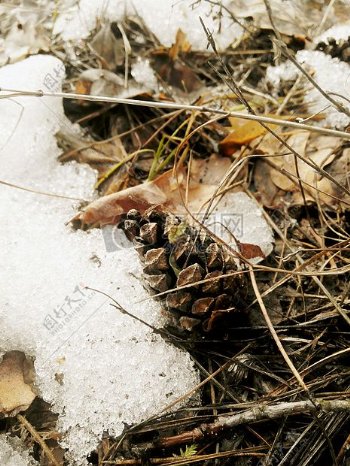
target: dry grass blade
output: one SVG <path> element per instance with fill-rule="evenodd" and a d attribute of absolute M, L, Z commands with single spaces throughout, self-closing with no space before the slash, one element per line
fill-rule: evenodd
<path fill-rule="evenodd" d="M 299 382 L 300 386 L 304 389 L 307 394 L 309 394 L 309 391 L 307 387 L 293 363 L 286 352 L 280 340 L 268 314 L 267 310 L 263 301 L 259 290 L 257 284 L 253 268 L 250 266 L 250 276 L 252 285 L 257 299 L 262 313 L 267 325 L 274 340 L 285 361 L 298 382 Z"/>
<path fill-rule="evenodd" d="M 14 94 L 1 95 L 0 98 L 27 96 L 59 98 L 77 100 L 83 100 L 95 102 L 106 102 L 145 107 L 180 110 L 198 111 L 204 113 L 218 114 L 270 124 L 306 130 L 317 133 L 322 134 L 341 137 L 350 141 L 350 134 L 346 132 L 309 125 L 286 120 L 281 120 L 277 118 L 268 117 L 241 112 L 224 110 L 205 106 L 191 105 L 169 102 L 152 101 L 123 98 L 117 98 L 104 96 L 76 94 L 75 93 L 53 92 L 47 93 L 41 90 L 37 91 L 11 90 L 11 89 L 0 88 L 0 92 L 11 92 Z"/>
<path fill-rule="evenodd" d="M 0 184 L 2 184 L 6 186 L 24 191 L 32 193 L 46 196 L 51 197 L 69 200 L 84 202 L 87 202 L 87 200 L 79 198 L 75 198 L 67 196 L 41 191 L 35 190 L 31 188 L 26 187 L 11 183 L 7 182 L 3 180 L 0 180 Z"/>
<path fill-rule="evenodd" d="M 42 450 L 46 456 L 52 466 L 61 466 L 58 462 L 49 448 L 38 432 L 36 430 L 25 417 L 19 414 L 18 413 L 17 418 L 21 425 L 30 433 L 34 440 L 42 449 Z"/>

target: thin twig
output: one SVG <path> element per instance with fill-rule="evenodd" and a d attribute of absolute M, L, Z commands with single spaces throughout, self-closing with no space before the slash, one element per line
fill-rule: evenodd
<path fill-rule="evenodd" d="M 301 123 L 280 119 L 258 115 L 254 115 L 241 112 L 233 111 L 204 106 L 190 105 L 173 102 L 150 101 L 124 98 L 80 94 L 59 92 L 45 92 L 41 90 L 34 91 L 16 90 L 0 88 L 0 92 L 11 92 L 14 94 L 8 95 L 1 95 L 0 98 L 29 96 L 40 97 L 52 97 L 79 100 L 84 100 L 98 102 L 108 102 L 129 105 L 178 110 L 192 110 L 204 113 L 211 113 L 224 115 L 239 118 L 271 124 L 288 127 L 307 130 L 318 133 L 328 135 L 335 136 L 350 140 L 350 133 L 326 128 L 322 128 Z"/>
<path fill-rule="evenodd" d="M 33 438 L 40 446 L 50 462 L 51 466 L 60 466 L 60 465 L 47 445 L 41 436 L 25 417 L 19 414 L 17 416 L 18 421 L 22 424 L 22 426 L 26 428 Z"/>
<path fill-rule="evenodd" d="M 314 401 L 316 405 L 310 400 L 291 402 L 282 402 L 270 406 L 266 405 L 256 406 L 237 414 L 219 417 L 214 423 L 204 424 L 192 430 L 184 432 L 178 435 L 162 438 L 157 443 L 158 447 L 168 448 L 177 445 L 197 442 L 211 436 L 216 435 L 225 429 L 236 427 L 243 424 L 266 420 L 276 419 L 285 416 L 295 415 L 303 413 L 316 413 L 318 409 L 324 412 L 339 412 L 350 411 L 350 399 L 338 400 L 325 400 L 317 397 Z"/>
<path fill-rule="evenodd" d="M 273 325 L 269 316 L 257 285 L 254 272 L 252 267 L 250 265 L 250 277 L 252 285 L 262 313 L 271 334 L 278 348 L 291 371 L 303 389 L 308 393 L 310 392 L 307 387 L 293 363 L 286 352 L 281 342 Z"/>
<path fill-rule="evenodd" d="M 5 180 L 0 180 L 0 184 L 2 184 L 6 186 L 32 193 L 46 196 L 51 197 L 69 200 L 83 202 L 88 202 L 88 200 L 80 198 L 76 198 L 57 194 L 41 191 L 35 190 L 31 188 L 29 188 L 4 181 Z"/>

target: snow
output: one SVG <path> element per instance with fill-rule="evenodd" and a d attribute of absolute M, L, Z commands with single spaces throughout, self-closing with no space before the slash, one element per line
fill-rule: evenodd
<path fill-rule="evenodd" d="M 277 95 L 279 88 L 283 82 L 290 81 L 295 81 L 297 78 L 299 73 L 296 67 L 290 62 L 285 62 L 280 65 L 274 66 L 268 66 L 266 73 L 266 80 L 271 86 L 275 95 Z"/>
<path fill-rule="evenodd" d="M 138 84 L 142 85 L 151 90 L 158 91 L 158 81 L 155 74 L 154 70 L 152 68 L 148 59 L 142 59 L 139 57 L 137 61 L 132 65 L 131 72 L 132 76 Z"/>
<path fill-rule="evenodd" d="M 350 22 L 345 23 L 337 24 L 328 29 L 320 35 L 314 39 L 314 42 L 316 43 L 323 42 L 321 41 L 326 42 L 331 38 L 335 39 L 337 41 L 344 39 L 342 40 L 348 40 L 348 39 L 350 35 Z"/>
<path fill-rule="evenodd" d="M 175 41 L 176 34 L 179 27 L 186 35 L 194 50 L 207 50 L 207 38 L 200 23 L 199 16 L 203 19 L 206 26 L 214 35 L 218 49 L 225 49 L 237 38 L 241 36 L 243 31 L 241 27 L 233 22 L 226 11 L 222 10 L 221 24 L 218 18 L 219 12 L 219 7 L 211 5 L 205 1 L 195 2 L 188 0 L 175 1 L 171 0 L 118 0 L 81 0 L 70 7 L 61 8 L 61 12 L 56 19 L 53 32 L 60 35 L 65 40 L 80 40 L 87 37 L 95 27 L 98 21 L 120 21 L 126 16 L 138 15 L 164 46 L 171 46 Z M 229 5 L 230 1 L 224 0 L 222 5 Z"/>
<path fill-rule="evenodd" d="M 350 67 L 347 63 L 343 62 L 336 58 L 332 58 L 320 51 L 304 51 L 297 52 L 296 57 L 297 61 L 305 67 L 309 72 L 312 71 L 312 76 L 324 91 L 340 95 L 332 95 L 347 108 L 350 109 L 349 102 L 344 99 L 349 99 Z M 333 107 L 328 100 L 324 97 L 310 84 L 305 99 L 311 114 L 319 112 L 325 113 L 326 117 L 323 124 L 335 129 L 343 129 L 350 123 L 350 118 Z M 276 96 L 282 81 L 295 80 L 300 73 L 292 62 L 287 62 L 275 67 L 270 66 L 267 68 L 266 81 L 270 83 L 275 90 Z"/>
<path fill-rule="evenodd" d="M 111 300 L 95 291 L 87 290 L 86 286 L 108 293 L 129 311 L 155 326 L 163 324 L 160 306 L 150 298 L 139 280 L 140 270 L 135 251 L 124 248 L 110 254 L 106 238 L 98 229 L 89 232 L 75 231 L 65 224 L 79 208 L 80 200 L 91 200 L 94 195 L 92 188 L 96 179 L 96 173 L 87 166 L 74 163 L 61 165 L 55 160 L 59 152 L 54 135 L 62 125 L 72 131 L 72 126 L 64 116 L 61 98 L 18 97 L 0 100 L 0 163 L 2 180 L 43 192 L 55 193 L 77 199 L 77 201 L 27 192 L 0 184 L 0 221 L 3 226 L 0 236 L 0 251 L 2 292 L 0 298 L 0 355 L 9 350 L 19 350 L 35 358 L 36 382 L 40 394 L 59 415 L 58 428 L 64 434 L 62 443 L 69 451 L 70 464 L 83 465 L 87 454 L 96 447 L 103 434 L 120 435 L 126 424 L 134 424 L 158 412 L 198 384 L 198 375 L 188 354 L 165 341 L 146 326 L 121 313 L 110 305 Z M 65 68 L 57 58 L 38 55 L 0 69 L 0 86 L 7 87 L 60 89 Z"/>
<path fill-rule="evenodd" d="M 236 241 L 232 237 L 232 233 L 235 239 L 243 243 L 248 243 L 258 245 L 266 257 L 272 252 L 274 239 L 272 231 L 263 216 L 261 208 L 244 192 L 238 192 L 236 193 L 227 193 L 218 203 L 215 207 L 206 224 L 211 231 L 217 236 L 230 245 L 233 249 L 237 249 Z M 252 260 L 252 262 L 259 262 L 261 259 Z"/>
<path fill-rule="evenodd" d="M 0 434 L 0 464 L 3 466 L 37 466 L 38 464 L 29 454 L 25 449 L 21 442 L 18 438 L 14 437 L 12 438 L 4 434 Z"/>

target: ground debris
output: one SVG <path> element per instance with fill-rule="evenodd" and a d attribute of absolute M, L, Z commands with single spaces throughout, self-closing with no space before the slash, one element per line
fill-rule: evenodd
<path fill-rule="evenodd" d="M 349 250 L 350 221 L 349 148 L 345 133 L 319 134 L 326 128 L 348 130 L 350 112 L 347 91 L 349 68 L 349 6 L 344 2 L 253 0 L 177 2 L 170 0 L 105 1 L 49 2 L 47 8 L 33 7 L 33 2 L 14 0 L 0 4 L 0 64 L 12 63 L 40 51 L 46 53 L 0 69 L 0 87 L 60 92 L 75 93 L 72 98 L 43 97 L 15 96 L 2 100 L 0 144 L 4 197 L 0 207 L 7 238 L 0 249 L 9 293 L 1 297 L 0 323 L 5 325 L 0 344 L 5 356 L 0 366 L 0 407 L 7 417 L 0 422 L 0 445 L 3 465 L 12 466 L 8 451 L 22 465 L 175 464 L 235 465 L 346 466 L 349 460 Z M 35 359 L 36 385 L 24 384 L 20 364 L 1 374 L 9 355 L 24 355 L 12 348 L 21 349 Z M 93 96 L 135 98 L 137 105 L 93 100 Z M 69 305 L 77 295 L 86 302 L 72 318 Z M 18 458 L 15 437 L 32 452 Z M 181 104 L 182 108 L 162 108 L 154 103 Z M 233 111 L 257 120 L 227 116 Z M 12 402 L 18 391 L 29 396 Z M 54 133 L 63 152 L 59 155 Z M 259 123 L 260 116 L 273 119 Z"/>

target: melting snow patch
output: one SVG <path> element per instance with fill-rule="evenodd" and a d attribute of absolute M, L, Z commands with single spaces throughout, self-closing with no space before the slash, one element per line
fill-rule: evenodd
<path fill-rule="evenodd" d="M 240 37 L 243 31 L 239 25 L 233 22 L 228 13 L 218 5 L 214 6 L 204 1 L 200 2 L 165 0 L 122 0 L 118 1 L 106 0 L 81 0 L 71 7 L 60 8 L 62 12 L 55 21 L 54 34 L 61 34 L 64 40 L 79 40 L 87 37 L 96 25 L 97 21 L 120 21 L 126 16 L 132 16 L 136 13 L 164 46 L 171 46 L 175 41 L 176 32 L 180 27 L 185 33 L 194 50 L 205 50 L 207 46 L 207 39 L 198 17 L 202 17 L 207 28 L 213 33 L 219 49 L 226 49 L 236 38 Z M 229 6 L 230 2 L 225 0 L 221 4 Z"/>
<path fill-rule="evenodd" d="M 107 292 L 129 311 L 155 326 L 162 325 L 161 310 L 158 304 L 151 300 L 138 279 L 140 273 L 136 253 L 131 249 L 122 249 L 110 254 L 100 230 L 73 232 L 64 224 L 78 209 L 78 201 L 35 194 L 0 185 L 0 221 L 3 226 L 0 237 L 0 251 L 2 292 L 0 298 L 0 356 L 8 350 L 19 350 L 35 358 L 36 382 L 42 397 L 53 405 L 53 410 L 59 414 L 58 428 L 64 434 L 63 444 L 68 450 L 71 464 L 83 465 L 87 454 L 96 447 L 104 431 L 116 436 L 122 433 L 125 423 L 133 424 L 155 414 L 199 383 L 198 377 L 188 354 L 167 343 L 147 327 L 111 307 L 109 299 L 85 286 Z M 65 165 L 58 164 L 56 158 L 59 152 L 54 135 L 62 125 L 72 128 L 64 115 L 61 99 L 49 98 L 21 97 L 1 100 L 0 125 L 0 156 L 1 178 L 15 184 L 33 188 L 38 191 L 53 192 L 78 199 L 92 199 L 96 174 L 90 167 L 73 163 Z M 0 87 L 25 88 L 37 89 L 54 80 L 54 87 L 59 89 L 64 72 L 62 62 L 50 56 L 33 56 L 22 62 L 0 69 Z"/>
<path fill-rule="evenodd" d="M 149 89 L 157 91 L 158 89 L 158 82 L 154 71 L 152 68 L 148 59 L 142 59 L 139 57 L 135 64 L 132 65 L 131 74 L 137 83 L 142 85 Z"/>
<path fill-rule="evenodd" d="M 248 195 L 243 192 L 227 193 L 214 208 L 213 213 L 209 218 L 207 227 L 215 234 L 227 243 L 234 249 L 237 249 L 236 240 L 242 243 L 254 244 L 260 247 L 266 257 L 272 252 L 274 239 L 272 231 L 263 216 L 262 210 L 256 204 Z M 251 262 L 257 262 L 263 258 L 260 258 Z"/>
<path fill-rule="evenodd" d="M 340 40 L 347 40 L 350 36 L 350 23 L 348 22 L 349 23 L 337 24 L 335 25 L 330 28 L 316 38 L 314 39 L 314 43 L 317 43 L 322 41 L 326 41 L 329 39 L 333 39 L 337 41 Z"/>
<path fill-rule="evenodd" d="M 3 466 L 37 466 L 38 464 L 29 454 L 29 452 L 25 450 L 21 442 L 18 438 L 14 437 L 13 438 L 3 434 L 0 434 L 0 464 Z"/>
<path fill-rule="evenodd" d="M 349 99 L 350 67 L 347 63 L 339 61 L 337 58 L 333 58 L 319 51 L 299 51 L 296 55 L 297 61 L 305 67 L 309 72 L 312 71 L 313 77 L 322 89 L 327 92 L 332 93 L 335 98 L 350 110 L 349 103 L 344 99 Z M 308 104 L 310 113 L 322 112 L 326 114 L 325 124 L 333 128 L 342 129 L 349 124 L 350 118 L 345 114 L 340 112 L 310 84 L 308 92 L 306 93 L 305 100 Z M 271 83 L 277 93 L 281 82 L 296 79 L 299 72 L 293 63 L 289 62 L 275 67 L 270 66 L 267 70 L 266 77 L 267 82 Z"/>

